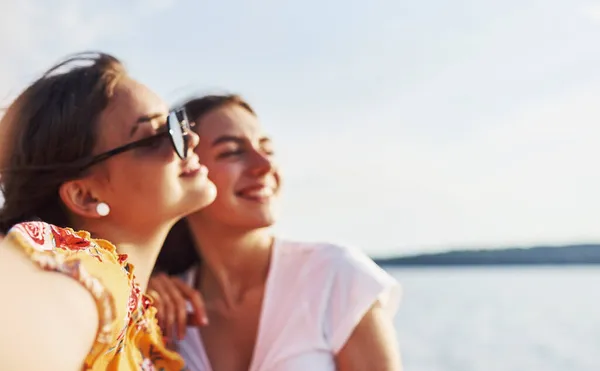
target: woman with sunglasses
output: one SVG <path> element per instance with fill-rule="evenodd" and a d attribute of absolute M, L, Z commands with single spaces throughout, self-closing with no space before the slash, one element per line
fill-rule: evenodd
<path fill-rule="evenodd" d="M 400 370 L 400 363 L 393 321 L 399 298 L 399 284 L 362 253 L 352 249 L 326 244 L 289 241 L 272 236 L 268 229 L 275 221 L 274 207 L 280 193 L 281 174 L 275 160 L 272 141 L 266 135 L 252 108 L 238 96 L 208 96 L 188 101 L 184 106 L 196 125 L 194 129 L 202 139 L 195 151 L 208 169 L 218 191 L 216 199 L 212 204 L 190 215 L 172 230 L 159 257 L 156 275 L 151 279 L 148 293 L 154 297 L 160 325 L 193 371 L 267 370 L 271 371 Z M 192 313 L 190 321 L 196 324 L 186 328 L 189 308 Z"/>
<path fill-rule="evenodd" d="M 182 217 L 211 203 L 215 197 L 215 188 L 193 150 L 198 143 L 198 136 L 191 132 L 183 110 L 168 112 L 166 105 L 156 94 L 129 76 L 121 63 L 109 54 L 83 53 L 68 59 L 52 68 L 22 92 L 10 106 L 0 122 L 0 173 L 4 203 L 0 213 L 0 233 L 5 234 L 0 247 L 0 297 L 4 298 L 0 315 L 0 370 L 183 370 L 183 360 L 164 346 L 149 298 L 143 295 L 158 253 L 170 228 Z"/>

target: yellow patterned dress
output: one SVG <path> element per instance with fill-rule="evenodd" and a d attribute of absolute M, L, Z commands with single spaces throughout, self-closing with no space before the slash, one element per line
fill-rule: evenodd
<path fill-rule="evenodd" d="M 155 309 L 151 304 L 151 300 L 143 294 L 134 279 L 133 266 L 127 262 L 126 255 L 118 254 L 112 244 L 103 240 L 92 239 L 87 232 L 76 232 L 71 229 L 58 227 L 42 222 L 26 222 L 14 225 L 5 237 L 14 241 L 34 263 L 44 270 L 62 273 L 76 280 L 90 292 L 96 303 L 99 316 L 99 324 L 97 336 L 93 346 L 85 361 L 83 370 L 88 371 L 134 371 L 180 371 L 185 369 L 183 360 L 178 355 L 165 347 L 160 330 L 155 319 Z"/>

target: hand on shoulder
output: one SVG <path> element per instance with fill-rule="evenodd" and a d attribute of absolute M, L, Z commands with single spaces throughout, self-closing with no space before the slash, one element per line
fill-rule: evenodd
<path fill-rule="evenodd" d="M 83 363 L 95 340 L 98 327 L 98 312 L 92 295 L 75 280 L 60 273 L 45 271 L 32 262 L 22 250 L 13 240 L 0 237 L 0 296 L 3 300 L 0 320 L 0 369 L 5 370 L 32 370 L 53 369 L 70 371 L 81 370 Z"/>
<path fill-rule="evenodd" d="M 157 310 L 156 314 L 159 325 L 165 335 L 170 340 L 174 340 L 177 336 L 181 341 L 185 336 L 187 325 L 203 326 L 208 324 L 208 320 L 203 299 L 200 293 L 178 277 L 172 276 L 160 272 L 153 275 L 150 279 L 148 286 L 147 294 L 153 299 L 153 304 Z M 191 306 L 191 314 L 188 310 L 188 302 Z"/>

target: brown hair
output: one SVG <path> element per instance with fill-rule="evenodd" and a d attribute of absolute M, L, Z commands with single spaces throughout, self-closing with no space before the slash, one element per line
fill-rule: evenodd
<path fill-rule="evenodd" d="M 0 211 L 0 232 L 5 233 L 12 225 L 24 221 L 38 219 L 64 227 L 70 222 L 58 192 L 60 185 L 81 175 L 81 170 L 71 165 L 91 156 L 97 139 L 98 118 L 108 104 L 118 81 L 126 73 L 123 65 L 118 59 L 108 54 L 97 52 L 85 52 L 70 56 L 50 69 L 23 91 L 8 108 L 0 121 L 0 149 L 0 180 L 4 203 Z"/>
<path fill-rule="evenodd" d="M 168 235 L 157 260 L 155 271 L 162 272 L 173 275 L 182 273 L 200 262 L 200 257 L 197 250 L 186 219 L 182 219 L 172 228 Z M 224 95 L 207 95 L 202 97 L 190 99 L 178 106 L 185 108 L 189 118 L 198 125 L 202 117 L 213 111 L 227 106 L 234 105 L 240 106 L 254 115 L 257 115 L 250 105 L 242 98 L 238 95 L 232 94 Z"/>

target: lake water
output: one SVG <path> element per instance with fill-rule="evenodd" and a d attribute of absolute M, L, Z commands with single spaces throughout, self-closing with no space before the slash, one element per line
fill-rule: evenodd
<path fill-rule="evenodd" d="M 600 267 L 459 267 L 447 268 L 387 268 L 403 285 L 403 301 L 396 319 L 405 371 L 600 371 Z"/>

